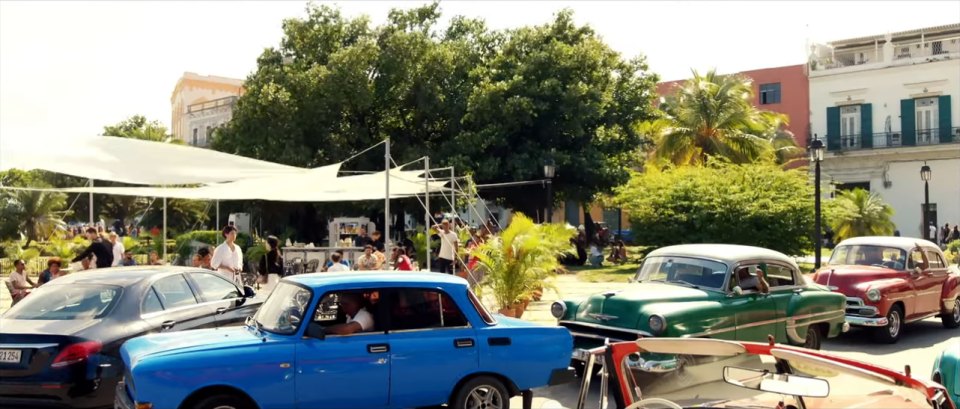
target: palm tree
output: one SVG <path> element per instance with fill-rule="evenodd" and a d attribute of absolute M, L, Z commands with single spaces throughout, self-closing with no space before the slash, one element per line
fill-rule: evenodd
<path fill-rule="evenodd" d="M 517 212 L 512 218 L 510 225 L 497 237 L 493 237 L 475 249 L 473 253 L 486 271 L 481 285 L 490 288 L 500 309 L 510 309 L 521 300 L 532 296 L 535 291 L 548 286 L 546 279 L 553 276 L 560 265 L 558 257 L 572 249 L 570 241 L 574 232 L 568 229 L 562 224 L 536 224 L 529 218 Z"/>
<path fill-rule="evenodd" d="M 65 195 L 60 193 L 30 190 L 10 190 L 5 193 L 7 197 L 7 208 L 3 210 L 4 216 L 16 221 L 18 228 L 27 238 L 26 246 L 39 239 L 45 239 L 51 236 L 58 228 L 62 229 L 65 224 L 63 218 L 67 213 L 62 210 L 65 205 Z"/>
<path fill-rule="evenodd" d="M 654 128 L 662 132 L 651 136 L 656 145 L 655 156 L 678 165 L 685 164 L 704 164 L 710 156 L 722 157 L 734 163 L 749 163 L 768 158 L 772 149 L 770 139 L 787 120 L 783 115 L 756 109 L 752 104 L 753 94 L 751 82 L 748 78 L 738 75 L 719 75 L 712 69 L 702 76 L 694 69 L 693 77 L 666 99 L 663 122 Z"/>
<path fill-rule="evenodd" d="M 894 210 L 877 195 L 863 189 L 858 188 L 852 190 L 840 191 L 837 196 L 832 207 L 834 208 L 830 224 L 837 235 L 845 239 L 859 236 L 882 235 L 888 235 L 892 233 L 895 227 L 891 219 Z"/>

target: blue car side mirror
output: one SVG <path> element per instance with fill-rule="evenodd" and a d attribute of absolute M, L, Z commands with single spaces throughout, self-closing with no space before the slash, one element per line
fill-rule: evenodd
<path fill-rule="evenodd" d="M 320 339 L 321 340 L 325 339 L 325 329 L 320 323 L 316 322 L 310 322 L 306 331 L 306 336 L 310 338 Z"/>

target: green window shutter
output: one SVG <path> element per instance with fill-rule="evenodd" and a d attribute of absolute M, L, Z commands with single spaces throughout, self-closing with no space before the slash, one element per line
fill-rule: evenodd
<path fill-rule="evenodd" d="M 827 107 L 827 133 L 826 138 L 828 151 L 835 151 L 840 150 L 840 107 Z"/>
<path fill-rule="evenodd" d="M 938 107 L 939 105 L 939 143 L 945 143 L 951 141 L 952 137 L 951 99 L 949 95 L 939 96 Z"/>
<path fill-rule="evenodd" d="M 861 148 L 872 148 L 873 135 L 872 122 L 872 104 L 861 104 L 860 108 L 861 114 Z"/>
<path fill-rule="evenodd" d="M 905 146 L 916 146 L 916 120 L 915 101 L 912 99 L 903 99 L 901 102 L 900 118 L 901 122 L 902 144 Z"/>

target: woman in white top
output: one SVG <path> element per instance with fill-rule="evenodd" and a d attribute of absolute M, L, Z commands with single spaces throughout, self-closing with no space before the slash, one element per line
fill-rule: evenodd
<path fill-rule="evenodd" d="M 241 274 L 243 267 L 243 257 L 241 248 L 235 243 L 237 235 L 237 228 L 231 225 L 229 225 L 223 228 L 222 234 L 226 241 L 215 248 L 211 262 L 212 267 L 229 279 L 242 284 Z"/>

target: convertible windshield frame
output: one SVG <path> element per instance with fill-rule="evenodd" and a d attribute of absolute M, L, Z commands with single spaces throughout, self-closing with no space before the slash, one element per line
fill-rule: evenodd
<path fill-rule="evenodd" d="M 690 282 L 690 284 L 695 284 L 695 288 L 715 292 L 724 293 L 731 275 L 730 264 L 721 260 L 705 257 L 700 257 L 685 255 L 666 255 L 647 256 L 638 269 L 634 277 L 634 281 L 638 283 L 647 282 L 657 282 L 668 283 L 693 288 L 688 284 L 680 282 L 681 278 L 677 280 L 653 279 L 643 277 L 645 268 L 653 261 L 666 259 L 686 261 L 693 261 L 689 265 L 698 266 L 705 269 L 710 264 L 715 264 L 715 267 L 723 266 L 723 278 L 719 286 L 715 286 L 702 283 L 696 283 Z M 720 271 L 715 269 L 713 271 Z"/>
<path fill-rule="evenodd" d="M 315 294 L 312 288 L 306 285 L 292 281 L 281 281 L 274 289 L 257 311 L 253 318 L 254 322 L 259 329 L 272 334 L 288 336 L 297 334 L 304 326 L 305 321 L 304 319 L 307 315 L 307 311 L 311 311 Z M 289 302 L 296 293 L 290 294 L 284 294 L 284 300 L 277 299 L 282 290 L 286 290 L 288 288 L 296 288 L 300 290 L 305 290 L 309 295 L 308 301 L 303 305 L 300 313 L 301 319 L 300 323 L 292 331 L 284 331 L 280 330 L 274 326 L 266 326 L 261 319 L 261 315 L 265 315 L 268 308 L 273 306 L 274 303 L 284 303 Z M 275 300 L 272 304 L 270 300 Z"/>

